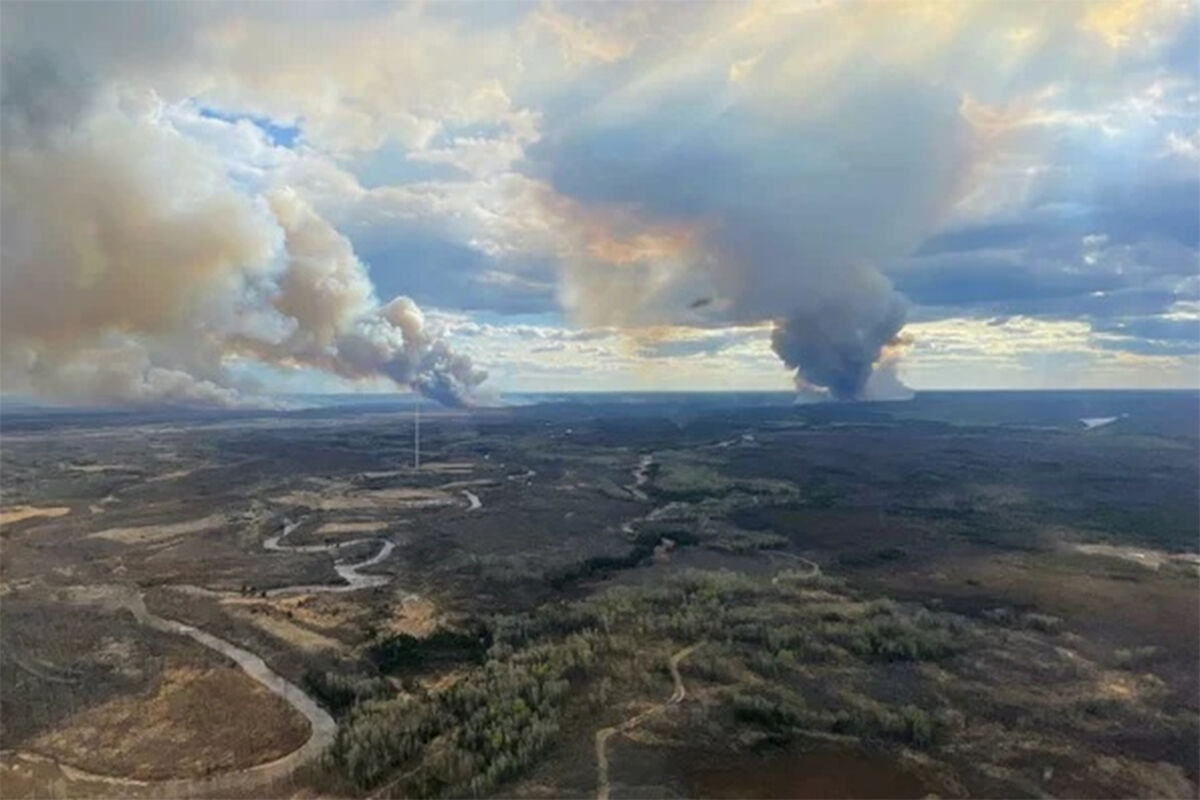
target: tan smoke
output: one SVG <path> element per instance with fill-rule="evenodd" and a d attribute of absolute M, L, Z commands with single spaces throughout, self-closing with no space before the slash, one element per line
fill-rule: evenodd
<path fill-rule="evenodd" d="M 467 357 L 453 353 L 428 325 L 419 307 L 408 297 L 400 297 L 380 306 L 366 271 L 347 240 L 290 189 L 271 193 L 267 201 L 284 232 L 286 266 L 277 280 L 272 306 L 291 326 L 286 336 L 276 342 L 248 337 L 241 344 L 257 356 L 275 362 L 314 366 L 351 379 L 386 376 L 399 383 L 410 385 L 430 397 L 449 405 L 470 404 L 487 374 L 475 368 Z"/>
<path fill-rule="evenodd" d="M 348 241 L 289 189 L 259 195 L 231 182 L 216 156 L 171 128 L 154 96 L 103 95 L 83 107 L 46 110 L 15 106 L 8 92 L 5 99 L 4 140 L 0 155 L 0 369 L 4 391 L 27 392 L 64 401 L 235 405 L 263 401 L 235 379 L 228 368 L 232 359 L 249 356 L 269 364 L 314 366 L 353 379 L 386 376 L 449 403 L 468 402 L 485 375 L 440 342 L 415 305 L 405 297 L 380 306 L 364 265 L 356 258 Z"/>

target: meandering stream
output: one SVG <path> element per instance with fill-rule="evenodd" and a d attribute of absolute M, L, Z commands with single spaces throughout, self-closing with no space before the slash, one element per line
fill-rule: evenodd
<path fill-rule="evenodd" d="M 337 727 L 333 718 L 304 691 L 271 669 L 260 656 L 196 627 L 153 614 L 146 607 L 143 595 L 134 588 L 120 585 L 73 586 L 66 591 L 73 602 L 128 610 L 138 623 L 162 632 L 184 636 L 231 659 L 250 677 L 284 700 L 310 722 L 310 735 L 306 742 L 295 750 L 275 760 L 202 778 L 185 778 L 161 780 L 144 780 L 94 773 L 57 760 L 29 753 L 18 753 L 20 760 L 33 764 L 53 764 L 69 780 L 78 782 L 122 786 L 127 793 L 157 797 L 220 794 L 251 789 L 289 776 L 300 766 L 317 757 L 333 740 Z"/>
<path fill-rule="evenodd" d="M 73 781 L 118 785 L 138 794 L 148 792 L 158 797 L 224 793 L 252 789 L 290 775 L 300 766 L 315 758 L 331 744 L 336 733 L 337 723 L 310 695 L 271 669 L 261 657 L 230 642 L 192 625 L 155 615 L 147 609 L 143 595 L 131 586 L 100 586 L 74 587 L 70 594 L 75 601 L 86 604 L 96 603 L 128 610 L 138 623 L 163 632 L 184 636 L 231 659 L 250 677 L 284 700 L 309 721 L 311 731 L 308 740 L 297 749 L 273 761 L 202 778 L 188 778 L 148 781 L 93 773 L 59 761 L 25 753 L 20 754 L 23 760 L 32 763 L 54 763 L 65 777 Z M 285 519 L 281 532 L 263 541 L 264 549 L 271 552 L 336 553 L 347 547 L 367 542 L 379 542 L 380 549 L 370 558 L 352 563 L 335 562 L 334 569 L 345 584 L 300 584 L 276 588 L 267 592 L 269 596 L 322 592 L 346 592 L 381 586 L 391 581 L 391 576 L 363 574 L 359 571 L 384 561 L 394 551 L 395 543 L 380 537 L 367 537 L 326 545 L 288 545 L 283 542 L 300 524 Z M 188 586 L 205 594 L 224 594 Z"/>
<path fill-rule="evenodd" d="M 313 553 L 336 553 L 348 547 L 367 542 L 380 543 L 380 549 L 376 554 L 366 560 L 350 563 L 335 561 L 334 568 L 345 584 L 296 584 L 268 590 L 267 596 L 324 592 L 347 592 L 386 585 L 392 576 L 360 574 L 362 570 L 377 564 L 387 559 L 396 547 L 393 541 L 380 537 L 364 537 L 330 544 L 312 545 L 284 545 L 282 541 L 300 525 L 285 519 L 282 532 L 264 541 L 264 550 L 280 552 Z"/>

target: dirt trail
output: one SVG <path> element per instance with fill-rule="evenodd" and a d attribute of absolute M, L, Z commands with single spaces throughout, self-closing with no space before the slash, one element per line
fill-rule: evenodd
<path fill-rule="evenodd" d="M 686 697 L 686 689 L 679 670 L 679 665 L 682 659 L 686 657 L 698 647 L 700 643 L 696 643 L 673 654 L 668 663 L 669 669 L 674 685 L 674 690 L 670 698 L 668 699 L 667 704 L 677 704 L 683 701 Z"/>
<path fill-rule="evenodd" d="M 650 480 L 648 472 L 649 468 L 654 462 L 653 454 L 646 454 L 641 457 L 637 466 L 631 471 L 636 481 L 632 484 L 628 484 L 623 486 L 635 499 L 645 501 L 650 499 L 641 487 L 645 486 Z M 627 535 L 632 536 L 636 533 L 633 527 L 635 523 L 648 518 L 648 516 L 642 516 L 623 522 L 619 529 Z"/>
<path fill-rule="evenodd" d="M 13 664 L 23 671 L 39 679 L 44 681 L 66 685 L 77 685 L 82 681 L 78 678 L 61 677 L 52 674 L 36 666 L 32 663 L 26 660 L 16 653 L 10 652 L 9 654 Z"/>
<path fill-rule="evenodd" d="M 595 733 L 595 750 L 597 765 L 597 800 L 609 800 L 611 787 L 609 775 L 609 763 L 607 755 L 607 742 L 614 734 L 626 732 L 636 727 L 649 717 L 663 711 L 669 706 L 681 703 L 686 697 L 686 688 L 679 670 L 680 662 L 698 648 L 703 643 L 695 643 L 674 653 L 667 662 L 674 686 L 672 694 L 666 701 L 643 710 L 618 725 L 600 729 Z"/>
<path fill-rule="evenodd" d="M 798 577 L 802 580 L 807 580 L 815 578 L 822 574 L 820 566 L 815 562 L 811 560 L 791 553 L 774 551 L 766 551 L 766 554 L 772 562 L 780 558 L 796 562 L 804 566 L 808 571 Z M 777 585 L 781 576 L 776 575 L 771 581 L 773 585 Z"/>

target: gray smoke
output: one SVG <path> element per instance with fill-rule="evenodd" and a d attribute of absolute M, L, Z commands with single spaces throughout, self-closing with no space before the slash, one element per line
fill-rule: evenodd
<path fill-rule="evenodd" d="M 788 367 L 795 369 L 797 386 L 802 391 L 810 387 L 823 387 L 834 400 L 866 400 L 866 388 L 886 346 L 896 344 L 906 316 L 906 303 L 881 280 L 870 294 L 864 291 L 829 297 L 775 321 L 772 333 L 772 348 Z"/>
<path fill-rule="evenodd" d="M 445 405 L 452 406 L 470 405 L 478 402 L 478 387 L 487 377 L 486 373 L 474 367 L 468 357 L 453 353 L 443 341 L 437 341 L 424 356 L 420 367 L 411 383 L 424 395 Z"/>
<path fill-rule="evenodd" d="M 547 136 L 540 148 L 546 178 L 555 193 L 548 203 L 582 239 L 564 266 L 561 296 L 569 311 L 585 324 L 626 326 L 774 324 L 773 347 L 807 396 L 848 400 L 905 392 L 888 360 L 886 376 L 870 381 L 905 324 L 905 303 L 878 267 L 911 251 L 936 225 L 961 192 L 974 155 L 973 135 L 954 92 L 862 63 L 787 80 L 786 67 L 794 52 L 787 48 L 758 65 L 780 76 L 756 88 L 734 83 L 711 95 L 692 86 L 648 82 L 619 93 L 592 113 Z M 804 97 L 780 106 L 780 97 Z"/>
<path fill-rule="evenodd" d="M 238 365 L 253 361 L 279 369 L 316 368 L 353 380 L 385 377 L 449 405 L 471 404 L 487 375 L 451 349 L 410 298 L 400 297 L 381 305 L 367 272 L 346 239 L 290 188 L 253 189 L 230 179 L 219 155 L 175 129 L 153 93 L 96 88 L 72 79 L 70 71 L 35 55 L 22 59 L 6 58 L 3 74 L 3 140 L 0 149 L 0 368 L 5 392 L 26 392 L 66 402 L 221 405 L 270 404 Z"/>

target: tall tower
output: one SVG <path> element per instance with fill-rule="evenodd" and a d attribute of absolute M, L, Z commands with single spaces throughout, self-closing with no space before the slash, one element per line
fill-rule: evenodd
<path fill-rule="evenodd" d="M 420 470 L 420 397 L 418 396 L 414 403 L 414 470 Z"/>

